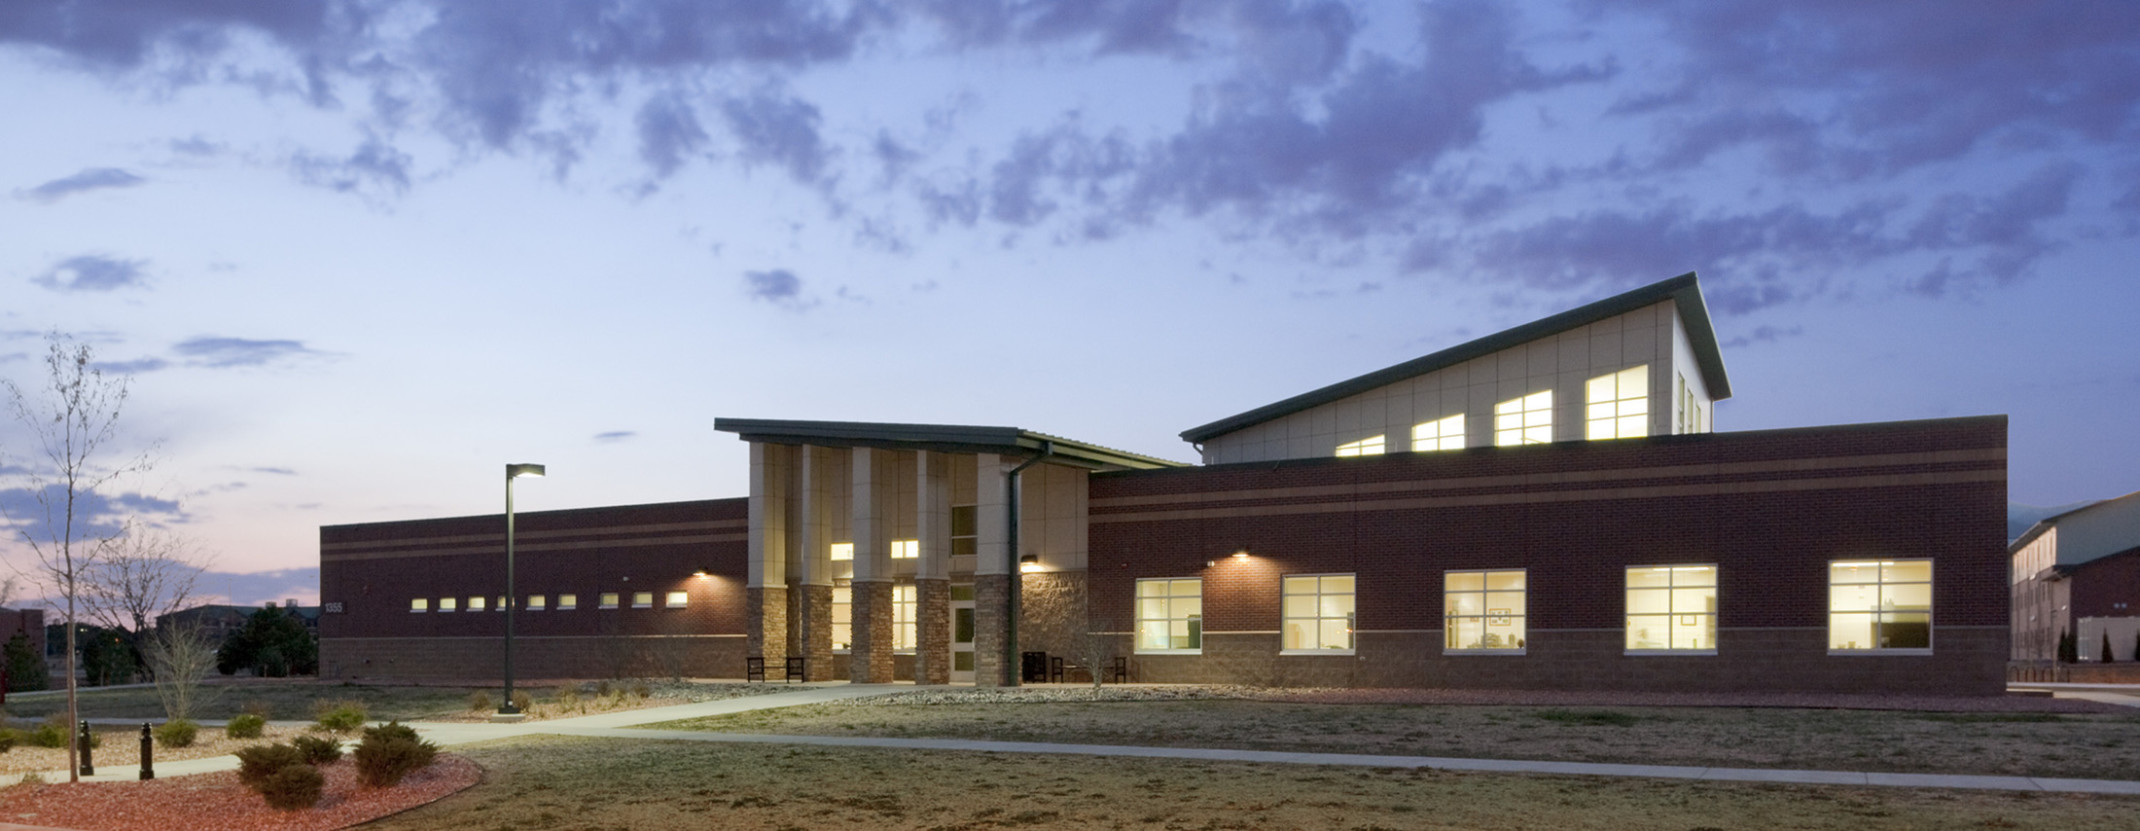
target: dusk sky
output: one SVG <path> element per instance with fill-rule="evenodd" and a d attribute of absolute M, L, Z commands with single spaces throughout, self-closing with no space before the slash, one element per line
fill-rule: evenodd
<path fill-rule="evenodd" d="M 7 0 L 0 21 L 0 376 L 35 385 L 48 331 L 77 335 L 134 385 L 123 421 L 129 448 L 155 447 L 158 467 L 106 494 L 217 552 L 222 591 L 238 601 L 315 596 L 319 525 L 498 512 L 506 462 L 546 463 L 551 475 L 517 487 L 522 511 L 746 495 L 747 445 L 712 428 L 715 416 L 1011 425 L 1188 462 L 1179 431 L 1689 270 L 1700 273 L 1736 392 L 1714 414 L 1719 431 L 1988 414 L 2011 416 L 2010 499 L 2052 506 L 2140 490 L 2140 279 L 2140 3 L 1815 0 L 1417 3 L 1157 0 L 833 2 L 561 0 Z M 20 425 L 0 424 L 0 466 L 37 462 Z"/>

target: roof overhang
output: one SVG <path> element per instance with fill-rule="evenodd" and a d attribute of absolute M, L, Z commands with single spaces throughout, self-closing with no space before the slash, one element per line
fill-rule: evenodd
<path fill-rule="evenodd" d="M 1097 470 L 1135 470 L 1182 467 L 1182 463 L 1123 451 L 1014 427 L 725 418 L 716 418 L 715 430 L 734 433 L 747 442 L 840 447 L 865 447 L 894 450 L 924 450 L 949 453 L 992 453 L 1026 458 L 1049 454 L 1049 462 Z"/>
<path fill-rule="evenodd" d="M 1181 432 L 1182 439 L 1196 444 L 1241 429 L 1452 366 L 1663 301 L 1673 302 L 1686 331 L 1700 374 L 1713 401 L 1731 398 L 1730 385 L 1713 326 L 1695 273 L 1691 272 L 1582 306 L 1447 349 Z"/>

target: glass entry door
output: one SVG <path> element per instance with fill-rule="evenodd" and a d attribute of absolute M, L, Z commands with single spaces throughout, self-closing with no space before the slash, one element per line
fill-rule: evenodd
<path fill-rule="evenodd" d="M 974 641 L 976 628 L 975 617 L 974 586 L 970 584 L 955 584 L 950 587 L 951 642 L 950 647 L 951 670 L 949 679 L 955 683 L 972 683 L 974 679 L 975 658 Z"/>

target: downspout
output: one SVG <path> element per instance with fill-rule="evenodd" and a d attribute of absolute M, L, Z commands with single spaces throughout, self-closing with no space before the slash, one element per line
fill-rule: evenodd
<path fill-rule="evenodd" d="M 1022 665 L 1016 662 L 1021 657 L 1018 646 L 1018 622 L 1020 617 L 1023 573 L 1019 554 L 1020 532 L 1020 484 L 1022 471 L 1054 455 L 1052 441 L 1043 441 L 1040 452 L 1010 470 L 1007 475 L 1008 488 L 1007 499 L 1007 558 L 1010 570 L 1007 592 L 1007 617 L 1004 644 L 1003 666 L 1006 677 L 1004 686 L 1019 686 L 1022 681 Z"/>

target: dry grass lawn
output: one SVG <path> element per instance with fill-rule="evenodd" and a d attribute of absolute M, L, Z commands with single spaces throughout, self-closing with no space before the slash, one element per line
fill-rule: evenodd
<path fill-rule="evenodd" d="M 365 827 L 383 829 L 628 829 L 651 828 L 796 829 L 840 828 L 966 830 L 993 829 L 1340 829 L 1348 831 L 1415 829 L 1807 829 L 1814 831 L 1993 828 L 2086 831 L 2132 828 L 2140 801 L 2118 798 L 1990 792 L 1723 784 L 1578 777 L 1490 775 L 1379 769 L 863 749 L 833 749 L 529 736 L 461 749 L 488 769 L 484 784 L 431 805 Z"/>
<path fill-rule="evenodd" d="M 1332 705 L 1230 700 L 1075 703 L 969 703 L 899 704 L 882 702 L 816 705 L 670 723 L 654 727 L 757 733 L 965 738 L 1030 741 L 1768 768 L 1984 774 L 2140 780 L 2140 714 L 1966 713 L 1764 708 L 1652 707 L 1563 708 L 1453 705 Z"/>
<path fill-rule="evenodd" d="M 230 739 L 221 728 L 202 727 L 193 744 L 183 748 L 155 747 L 154 760 L 161 762 L 229 755 L 246 746 L 286 741 L 306 731 L 297 728 L 273 727 L 266 730 L 260 739 Z M 19 745 L 0 754 L 0 776 L 33 772 L 64 772 L 69 768 L 66 748 L 48 748 Z M 138 726 L 134 728 L 92 728 L 102 738 L 102 745 L 93 750 L 92 757 L 98 766 L 131 767 L 140 763 Z M 49 781 L 67 781 L 63 774 Z"/>

